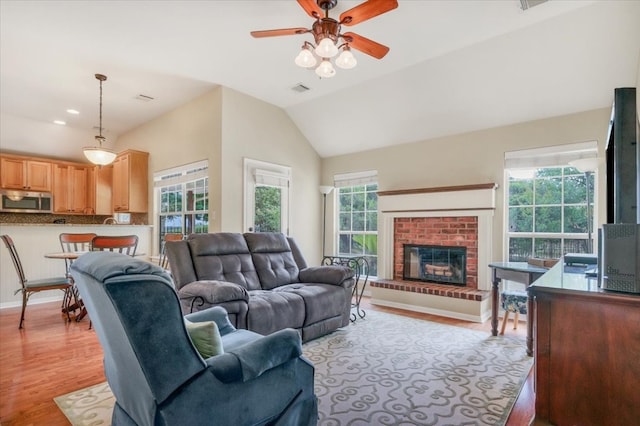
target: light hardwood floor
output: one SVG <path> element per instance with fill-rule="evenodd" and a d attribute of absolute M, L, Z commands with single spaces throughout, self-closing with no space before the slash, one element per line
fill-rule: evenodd
<path fill-rule="evenodd" d="M 87 318 L 80 322 L 67 322 L 65 316 L 61 315 L 59 303 L 28 305 L 23 329 L 18 329 L 20 308 L 0 309 L 0 423 L 5 426 L 14 425 L 69 425 L 68 421 L 54 403 L 54 397 L 105 381 L 102 363 L 102 350 L 94 330 L 89 328 L 89 322 Z M 508 426 L 527 426 L 534 413 L 533 379 L 531 373 L 508 421 Z M 480 324 L 371 305 L 367 298 L 363 298 L 363 309 L 378 310 L 490 332 L 490 321 Z M 526 326 L 522 323 L 515 332 L 510 323 L 507 328 L 507 333 L 526 334 Z"/>

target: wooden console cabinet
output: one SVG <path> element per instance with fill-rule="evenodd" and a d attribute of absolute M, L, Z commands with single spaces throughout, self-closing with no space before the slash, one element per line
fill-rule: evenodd
<path fill-rule="evenodd" d="M 640 419 L 640 333 L 640 295 L 601 291 L 598 287 L 596 279 L 586 279 L 583 274 L 565 273 L 563 264 L 559 263 L 527 289 L 535 304 L 535 365 L 536 425 L 594 425 L 625 426 L 638 423 Z"/>

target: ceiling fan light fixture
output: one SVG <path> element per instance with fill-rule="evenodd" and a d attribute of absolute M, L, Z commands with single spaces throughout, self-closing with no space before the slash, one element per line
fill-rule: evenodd
<path fill-rule="evenodd" d="M 315 71 L 318 76 L 322 78 L 329 78 L 334 77 L 336 73 L 335 69 L 331 63 L 329 59 L 325 58 L 321 62 L 319 66 L 317 67 Z"/>
<path fill-rule="evenodd" d="M 310 68 L 316 65 L 317 61 L 315 57 L 309 47 L 305 45 L 301 50 L 295 59 L 295 64 L 303 68 Z"/>
<path fill-rule="evenodd" d="M 345 46 L 343 50 L 338 57 L 335 62 L 337 67 L 344 69 L 352 69 L 357 65 L 357 61 L 355 57 L 348 46 Z"/>
<path fill-rule="evenodd" d="M 102 143 L 106 141 L 106 138 L 102 134 L 102 83 L 108 78 L 104 75 L 100 74 L 95 74 L 95 78 L 100 81 L 100 92 L 99 115 L 99 135 L 95 136 L 95 140 L 98 142 L 98 146 L 86 147 L 83 148 L 83 152 L 85 156 L 91 163 L 102 166 L 107 165 L 113 162 L 118 154 L 108 149 L 102 147 Z"/>
<path fill-rule="evenodd" d="M 366 0 L 348 10 L 341 13 L 338 18 L 330 17 L 328 13 L 337 6 L 339 0 L 297 0 L 298 3 L 314 21 L 310 28 L 296 27 L 267 30 L 251 31 L 251 36 L 257 38 L 309 34 L 313 35 L 313 42 L 305 41 L 295 60 L 296 65 L 309 70 L 315 69 L 316 74 L 322 78 L 329 78 L 335 76 L 336 70 L 330 60 L 340 54 L 335 60 L 335 66 L 344 69 L 351 69 L 357 65 L 357 61 L 350 50 L 355 49 L 376 59 L 381 59 L 390 51 L 388 47 L 352 32 L 341 33 L 342 26 L 352 26 L 386 13 L 398 7 L 398 0 Z"/>
<path fill-rule="evenodd" d="M 318 45 L 315 49 L 315 53 L 320 57 L 325 58 L 329 58 L 333 57 L 338 54 L 338 49 L 332 39 L 327 36 L 320 41 Z"/>

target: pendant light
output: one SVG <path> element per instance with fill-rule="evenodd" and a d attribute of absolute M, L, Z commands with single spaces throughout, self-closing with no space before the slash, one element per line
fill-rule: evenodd
<path fill-rule="evenodd" d="M 102 134 L 102 83 L 108 78 L 104 75 L 100 74 L 95 74 L 95 78 L 100 81 L 100 93 L 99 116 L 99 135 L 95 136 L 95 140 L 98 142 L 98 146 L 84 147 L 83 150 L 85 157 L 94 164 L 99 165 L 107 165 L 113 162 L 118 154 L 108 149 L 102 147 L 102 143 L 106 141 L 106 138 Z"/>

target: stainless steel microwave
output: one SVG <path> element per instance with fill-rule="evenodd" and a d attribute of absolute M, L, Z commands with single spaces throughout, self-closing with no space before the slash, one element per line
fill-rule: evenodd
<path fill-rule="evenodd" d="M 0 190 L 1 201 L 0 212 L 19 213 L 52 213 L 52 197 L 51 193 L 41 192 L 34 192 L 14 190 Z"/>

